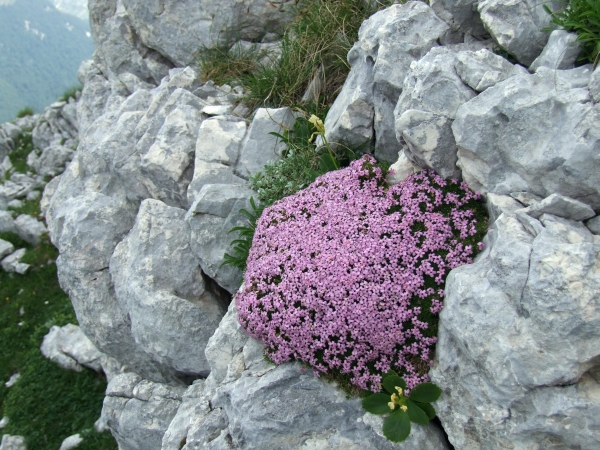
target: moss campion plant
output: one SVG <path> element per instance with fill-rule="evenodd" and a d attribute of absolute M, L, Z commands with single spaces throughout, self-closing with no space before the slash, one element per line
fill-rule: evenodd
<path fill-rule="evenodd" d="M 477 194 L 470 191 L 465 183 L 448 182 L 430 171 L 424 171 L 391 188 L 386 185 L 383 173 L 371 156 L 364 156 L 346 168 L 323 175 L 307 188 L 277 202 L 265 210 L 258 222 L 246 270 L 244 288 L 235 296 L 240 322 L 249 334 L 265 343 L 265 354 L 277 364 L 292 360 L 300 360 L 311 365 L 316 372 L 345 379 L 358 388 L 379 392 L 383 374 L 393 369 L 401 373 L 409 389 L 428 379 L 426 373 L 432 360 L 437 330 L 437 315 L 442 308 L 443 288 L 446 275 L 453 268 L 472 262 L 487 226 Z"/>

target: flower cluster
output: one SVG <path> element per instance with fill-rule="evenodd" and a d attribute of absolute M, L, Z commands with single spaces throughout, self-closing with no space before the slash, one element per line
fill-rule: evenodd
<path fill-rule="evenodd" d="M 368 155 L 346 168 L 325 174 L 304 190 L 277 202 L 265 210 L 258 222 L 246 270 L 244 288 L 235 296 L 240 322 L 250 335 L 264 342 L 267 354 L 276 364 L 291 360 L 303 360 L 319 372 L 346 374 L 356 387 L 378 391 L 382 375 L 392 368 L 402 372 L 409 389 L 427 379 L 425 367 L 431 362 L 437 324 L 437 313 L 441 310 L 444 280 L 449 270 L 472 261 L 485 227 L 483 220 L 476 220 L 478 194 L 472 193 L 465 184 L 454 180 L 447 182 L 433 172 L 424 171 L 389 189 L 385 184 L 384 175 Z"/>

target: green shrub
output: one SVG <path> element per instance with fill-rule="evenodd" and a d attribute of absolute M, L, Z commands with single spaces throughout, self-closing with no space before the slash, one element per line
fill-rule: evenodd
<path fill-rule="evenodd" d="M 582 54 L 579 59 L 580 62 L 592 62 L 595 68 L 598 63 L 600 56 L 600 2 L 597 0 L 570 0 L 565 3 L 565 8 L 557 12 L 553 12 L 547 5 L 544 5 L 546 12 L 552 16 L 552 23 L 560 26 L 566 30 L 579 34 L 577 39 L 581 46 Z"/>
<path fill-rule="evenodd" d="M 29 106 L 28 106 L 18 111 L 16 116 L 17 118 L 21 118 L 27 116 L 31 116 L 35 114 L 35 112 L 33 108 Z"/>
<path fill-rule="evenodd" d="M 14 172 L 25 173 L 29 171 L 31 172 L 35 171 L 27 165 L 27 157 L 31 151 L 33 151 L 34 147 L 31 133 L 22 133 L 15 141 L 15 146 L 9 155 L 13 168 L 5 175 L 6 179 L 10 177 L 10 172 Z"/>

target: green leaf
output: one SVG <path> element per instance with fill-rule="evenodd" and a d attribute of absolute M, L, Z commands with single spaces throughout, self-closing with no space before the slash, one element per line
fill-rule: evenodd
<path fill-rule="evenodd" d="M 422 409 L 427 415 L 430 420 L 434 418 L 436 415 L 435 409 L 434 408 L 431 404 L 418 402 L 415 401 L 414 403 Z"/>
<path fill-rule="evenodd" d="M 408 409 L 407 412 L 411 421 L 421 425 L 424 425 L 428 423 L 430 419 L 424 410 L 422 409 L 416 404 L 409 399 L 407 399 L 407 403 L 406 405 Z"/>
<path fill-rule="evenodd" d="M 385 377 L 382 384 L 385 389 L 391 394 L 397 393 L 396 386 L 400 387 L 404 390 L 406 387 L 406 383 L 402 378 L 397 375 L 390 375 Z"/>
<path fill-rule="evenodd" d="M 394 376 L 399 376 L 399 374 L 395 371 L 392 369 L 391 369 L 384 375 L 384 379 L 387 376 L 396 375 Z"/>
<path fill-rule="evenodd" d="M 430 403 L 436 401 L 440 396 L 442 392 L 440 388 L 434 384 L 430 382 L 422 383 L 411 390 L 409 397 L 411 400 L 426 403 Z"/>
<path fill-rule="evenodd" d="M 333 171 L 338 169 L 338 165 L 337 163 L 330 153 L 323 153 L 321 156 L 319 163 L 319 167 L 324 173 L 326 172 Z"/>
<path fill-rule="evenodd" d="M 392 442 L 400 442 L 405 440 L 409 436 L 411 429 L 410 420 L 408 413 L 399 409 L 388 416 L 384 421 L 382 430 L 385 437 Z"/>
<path fill-rule="evenodd" d="M 387 404 L 391 401 L 390 396 L 382 393 L 376 393 L 364 399 L 362 403 L 363 408 L 370 413 L 379 415 L 389 413 L 392 411 Z"/>

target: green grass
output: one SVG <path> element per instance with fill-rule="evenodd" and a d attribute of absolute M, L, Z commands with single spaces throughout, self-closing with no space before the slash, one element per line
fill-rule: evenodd
<path fill-rule="evenodd" d="M 35 114 L 35 112 L 33 108 L 29 106 L 27 106 L 18 111 L 16 115 L 17 118 L 21 118 L 27 116 L 31 116 Z"/>
<path fill-rule="evenodd" d="M 15 142 L 15 147 L 9 155 L 13 168 L 4 176 L 8 179 L 10 179 L 10 172 L 17 172 L 25 174 L 27 171 L 31 172 L 35 171 L 31 167 L 27 165 L 27 157 L 34 148 L 32 140 L 32 136 L 30 132 L 24 133 L 17 138 Z"/>
<path fill-rule="evenodd" d="M 560 26 L 566 30 L 577 33 L 578 37 L 577 40 L 580 44 L 582 52 L 578 62 L 589 62 L 593 63 L 595 68 L 600 58 L 600 2 L 597 0 L 570 0 L 565 2 L 565 8 L 557 12 L 551 11 L 549 7 L 544 5 L 546 12 L 552 16 L 552 23 Z"/>
<path fill-rule="evenodd" d="M 213 79 L 216 83 L 225 82 L 239 84 L 245 87 L 247 92 L 245 103 L 253 108 L 260 105 L 277 107 L 284 105 L 296 105 L 304 103 L 302 98 L 312 79 L 316 78 L 321 81 L 311 100 L 322 105 L 331 105 L 342 87 L 350 68 L 347 62 L 347 53 L 358 38 L 358 31 L 363 21 L 378 10 L 393 3 L 392 1 L 365 2 L 361 0 L 300 0 L 293 12 L 296 18 L 288 27 L 281 42 L 281 55 L 274 63 L 263 65 L 258 63 L 260 55 L 247 52 L 243 54 L 217 48 L 204 48 L 199 51 L 200 72 L 203 79 Z"/>
<path fill-rule="evenodd" d="M 78 85 L 77 86 L 73 86 L 67 89 L 63 92 L 62 96 L 59 97 L 58 101 L 63 101 L 67 102 L 71 98 L 76 99 L 77 93 L 82 91 L 82 86 Z"/>
<path fill-rule="evenodd" d="M 27 448 L 42 449 L 57 449 L 66 437 L 89 429 L 85 442 L 79 448 L 91 450 L 117 449 L 116 443 L 109 433 L 99 434 L 92 430 L 94 422 L 99 418 L 106 385 L 105 377 L 88 369 L 81 373 L 65 370 L 42 356 L 39 350 L 43 337 L 52 325 L 62 326 L 68 323 L 77 323 L 69 298 L 61 289 L 58 283 L 55 261 L 58 253 L 46 237 L 35 247 L 25 242 L 13 233 L 1 233 L 0 238 L 12 242 L 16 248 L 26 248 L 27 252 L 22 261 L 32 265 L 27 275 L 10 274 L 0 270 L 0 381 L 0 416 L 9 416 L 9 424 L 2 430 L 2 434 L 22 435 L 27 439 Z M 14 372 L 22 375 L 14 386 L 7 388 L 4 384 Z"/>

